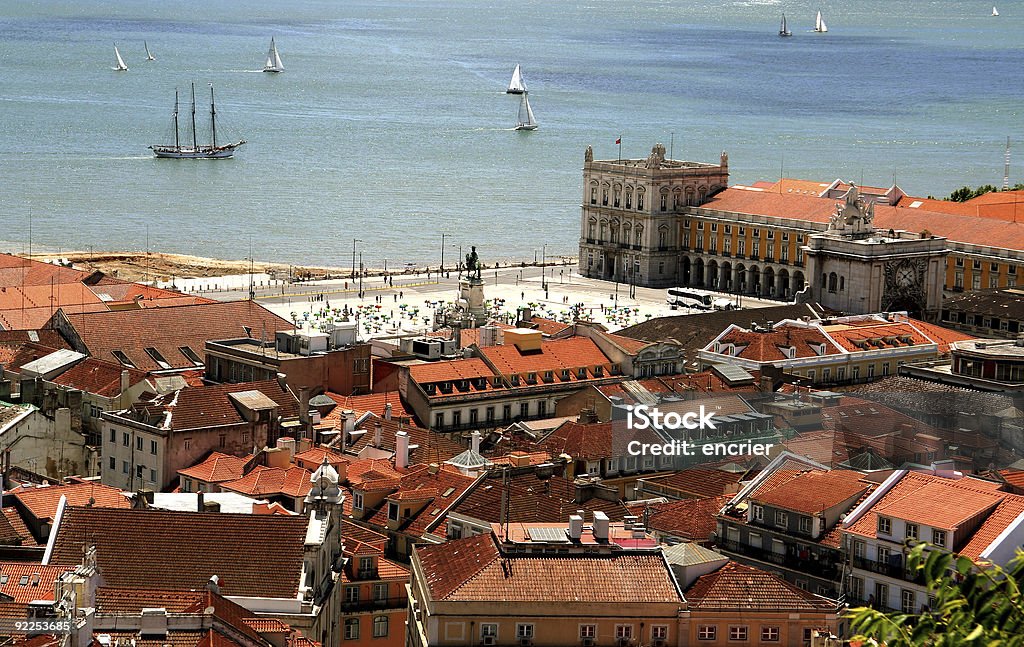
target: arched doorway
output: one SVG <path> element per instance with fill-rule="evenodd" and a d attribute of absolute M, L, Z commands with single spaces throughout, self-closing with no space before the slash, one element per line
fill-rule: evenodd
<path fill-rule="evenodd" d="M 705 269 L 703 259 L 698 258 L 694 265 L 694 284 L 700 286 L 705 285 Z"/>
<path fill-rule="evenodd" d="M 736 277 L 736 283 L 734 287 L 735 291 L 742 294 L 747 292 L 748 285 L 747 278 L 747 267 L 741 263 L 737 264 L 735 273 Z"/>
<path fill-rule="evenodd" d="M 775 276 L 774 269 L 769 266 L 763 269 L 762 288 L 762 294 L 769 297 L 774 297 L 776 293 Z"/>
<path fill-rule="evenodd" d="M 802 271 L 796 271 L 793 276 L 792 287 L 793 294 L 795 294 L 803 289 L 806 281 L 804 275 Z"/>
<path fill-rule="evenodd" d="M 717 290 L 729 292 L 731 290 L 732 284 L 732 265 L 728 262 L 723 262 L 719 268 L 718 279 L 715 286 Z"/>
<path fill-rule="evenodd" d="M 682 285 L 687 286 L 691 285 L 691 258 L 683 256 L 681 263 L 681 277 Z"/>
<path fill-rule="evenodd" d="M 777 287 L 777 295 L 781 298 L 788 299 L 792 293 L 790 281 L 790 275 L 787 269 L 783 268 L 778 272 Z"/>
<path fill-rule="evenodd" d="M 749 268 L 748 273 L 748 279 L 747 283 L 750 293 L 754 295 L 759 295 L 761 290 L 761 283 L 760 281 L 761 277 L 760 268 L 756 265 Z"/>

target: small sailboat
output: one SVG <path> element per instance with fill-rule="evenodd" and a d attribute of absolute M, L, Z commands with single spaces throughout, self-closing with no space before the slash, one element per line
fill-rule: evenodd
<path fill-rule="evenodd" d="M 782 14 L 781 23 L 779 31 L 779 37 L 788 37 L 792 36 L 792 32 L 787 28 L 787 23 L 786 19 L 785 14 Z"/>
<path fill-rule="evenodd" d="M 996 7 L 994 6 L 993 5 L 992 12 L 991 16 L 995 17 L 999 16 L 999 13 Z"/>
<path fill-rule="evenodd" d="M 828 29 L 822 17 L 821 11 L 819 10 L 816 16 L 814 31 L 818 33 L 827 33 Z"/>
<path fill-rule="evenodd" d="M 235 149 L 246 143 L 244 139 L 234 143 L 217 145 L 216 116 L 213 85 L 210 85 L 211 93 L 210 119 L 211 133 L 211 143 L 207 145 L 198 145 L 196 126 L 196 105 L 194 85 L 192 83 L 191 118 L 191 146 L 187 143 L 183 145 L 180 141 L 178 111 L 179 106 L 177 89 L 176 91 L 173 117 L 175 141 L 173 145 L 153 145 L 149 147 L 157 158 L 190 159 L 221 159 L 233 157 Z"/>
<path fill-rule="evenodd" d="M 506 93 L 511 94 L 524 94 L 526 91 L 526 86 L 522 74 L 520 64 L 517 64 L 514 70 Z"/>
<path fill-rule="evenodd" d="M 518 117 L 518 122 L 515 130 L 536 130 L 538 126 L 528 99 L 528 92 L 524 91 L 522 97 L 519 108 Z"/>
<path fill-rule="evenodd" d="M 148 42 L 144 41 L 144 45 L 146 53 L 146 60 L 149 61 L 153 61 L 156 59 L 155 58 L 152 54 L 148 46 Z"/>
<path fill-rule="evenodd" d="M 114 50 L 116 62 L 114 67 L 112 68 L 116 71 L 128 71 L 128 67 L 125 63 L 119 52 L 116 42 L 114 45 Z"/>
<path fill-rule="evenodd" d="M 272 36 L 265 64 L 263 70 L 265 72 L 273 72 L 271 73 L 283 72 L 284 68 L 273 37 Z"/>

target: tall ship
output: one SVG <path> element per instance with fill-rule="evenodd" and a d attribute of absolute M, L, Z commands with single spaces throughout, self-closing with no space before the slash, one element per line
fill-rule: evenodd
<path fill-rule="evenodd" d="M 177 89 L 175 93 L 175 104 L 173 113 L 174 131 L 174 145 L 153 145 L 149 147 L 157 158 L 194 159 L 222 159 L 232 157 L 236 149 L 247 142 L 243 140 L 227 144 L 217 145 L 216 114 L 213 84 L 210 85 L 211 92 L 210 113 L 211 139 L 210 144 L 199 144 L 197 139 L 196 120 L 196 103 L 194 83 L 191 92 L 191 142 L 181 143 L 179 123 L 179 103 Z"/>

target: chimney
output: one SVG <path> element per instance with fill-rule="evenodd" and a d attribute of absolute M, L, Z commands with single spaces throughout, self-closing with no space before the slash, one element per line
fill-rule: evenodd
<path fill-rule="evenodd" d="M 123 394 L 130 389 L 130 374 L 128 370 L 122 370 L 120 376 L 120 394 Z"/>
<path fill-rule="evenodd" d="M 609 518 L 603 511 L 595 511 L 593 514 L 594 519 L 593 524 L 593 533 L 595 538 L 599 541 L 609 541 Z"/>
<path fill-rule="evenodd" d="M 347 409 L 342 411 L 343 430 L 347 433 L 352 433 L 355 429 L 355 421 L 356 419 L 354 410 Z"/>
<path fill-rule="evenodd" d="M 303 386 L 298 388 L 299 412 L 299 420 L 302 425 L 304 430 L 308 430 L 310 421 L 309 410 L 309 402 L 310 398 L 309 391 L 309 387 Z"/>
<path fill-rule="evenodd" d="M 480 448 L 481 434 L 476 430 L 474 430 L 471 435 L 471 443 L 472 451 L 479 454 Z"/>
<path fill-rule="evenodd" d="M 577 541 L 581 539 L 583 524 L 583 517 L 577 514 L 574 514 L 569 516 L 569 536 L 571 540 L 575 540 Z"/>
<path fill-rule="evenodd" d="M 631 530 L 633 526 L 637 521 L 638 517 L 634 515 L 627 515 L 623 517 L 624 530 Z"/>
<path fill-rule="evenodd" d="M 200 490 L 197 494 L 197 512 L 204 512 L 204 493 Z"/>
<path fill-rule="evenodd" d="M 399 431 L 396 434 L 395 468 L 401 470 L 408 466 L 409 460 L 409 440 L 407 432 Z"/>
<path fill-rule="evenodd" d="M 439 466 L 438 463 L 433 463 L 433 462 L 429 464 L 428 469 L 428 473 L 432 475 L 437 474 L 439 470 Z"/>
<path fill-rule="evenodd" d="M 207 589 L 211 592 L 220 595 L 220 578 L 216 575 L 212 575 L 209 580 L 207 584 Z"/>
<path fill-rule="evenodd" d="M 219 502 L 213 501 L 209 501 L 203 503 L 203 512 L 218 513 L 222 510 Z"/>
<path fill-rule="evenodd" d="M 166 637 L 168 629 L 168 620 L 166 608 L 144 608 L 141 610 L 140 629 L 140 635 L 143 639 L 155 637 Z"/>
<path fill-rule="evenodd" d="M 374 435 L 373 446 L 379 449 L 382 445 L 382 423 L 378 420 L 375 424 L 374 431 Z"/>
<path fill-rule="evenodd" d="M 384 420 L 392 420 L 392 404 L 389 402 L 385 404 L 384 413 Z"/>

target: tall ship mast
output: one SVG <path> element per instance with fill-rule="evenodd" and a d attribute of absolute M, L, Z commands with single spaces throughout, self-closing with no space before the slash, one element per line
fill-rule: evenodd
<path fill-rule="evenodd" d="M 179 101 L 177 89 L 175 93 L 175 104 L 173 113 L 174 133 L 174 145 L 153 145 L 149 147 L 157 158 L 192 159 L 222 159 L 232 157 L 236 149 L 246 143 L 244 139 L 233 143 L 218 145 L 216 134 L 216 112 L 213 87 L 211 83 L 210 114 L 211 138 L 210 144 L 199 144 L 196 125 L 196 103 L 194 82 L 191 89 L 191 145 L 181 145 L 179 118 Z"/>

